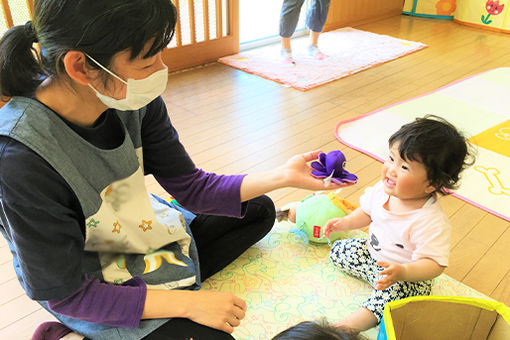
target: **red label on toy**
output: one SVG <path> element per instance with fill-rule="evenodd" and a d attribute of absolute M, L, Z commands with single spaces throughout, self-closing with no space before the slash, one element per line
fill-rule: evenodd
<path fill-rule="evenodd" d="M 313 233 L 313 237 L 318 238 L 320 238 L 321 228 L 320 226 L 314 226 Z"/>

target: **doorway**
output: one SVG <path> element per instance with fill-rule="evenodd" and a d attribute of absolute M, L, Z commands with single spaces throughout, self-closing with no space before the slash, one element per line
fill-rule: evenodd
<path fill-rule="evenodd" d="M 278 42 L 280 41 L 279 32 L 280 11 L 282 6 L 283 0 L 239 0 L 239 33 L 240 49 L 244 50 Z M 301 10 L 300 17 L 294 36 L 304 35 L 308 32 L 305 25 L 306 12 L 310 1 L 306 1 Z"/>

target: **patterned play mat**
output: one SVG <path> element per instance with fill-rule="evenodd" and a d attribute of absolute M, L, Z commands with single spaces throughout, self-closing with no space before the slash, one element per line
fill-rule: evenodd
<path fill-rule="evenodd" d="M 510 107 L 505 100 L 510 94 L 510 67 L 496 69 L 470 77 L 443 87 L 430 93 L 372 112 L 358 118 L 338 123 L 336 130 L 337 138 L 344 144 L 382 161 L 387 155 L 388 150 L 387 141 L 390 135 L 402 125 L 417 117 L 432 114 L 443 117 L 464 132 L 477 152 L 476 163 L 464 172 L 460 188 L 454 192 L 456 196 L 506 220 L 510 220 Z"/>
<path fill-rule="evenodd" d="M 293 57 L 295 64 L 284 64 L 280 58 L 280 45 L 273 45 L 249 50 L 238 54 L 220 58 L 219 62 L 244 71 L 302 90 L 306 90 L 358 72 L 425 48 L 426 44 L 394 38 L 389 36 L 376 34 L 347 27 L 324 33 L 320 38 L 320 49 L 330 57 L 323 60 L 316 60 L 306 54 L 308 42 L 306 37 L 294 39 L 292 43 Z"/>
<path fill-rule="evenodd" d="M 231 292 L 247 301 L 248 309 L 245 319 L 232 335 L 239 340 L 263 340 L 270 339 L 279 332 L 303 320 L 313 320 L 325 317 L 334 322 L 354 311 L 370 292 L 371 288 L 364 282 L 349 276 L 334 267 L 329 260 L 329 245 L 304 244 L 300 239 L 295 239 L 295 234 L 288 231 L 294 226 L 288 222 L 275 223 L 274 228 L 268 235 L 222 271 L 214 275 L 203 284 L 203 288 L 218 291 Z M 432 295 L 448 295 L 487 298 L 483 295 L 445 275 L 442 275 L 434 280 Z M 370 339 L 377 339 L 377 328 L 364 333 Z M 349 237 L 365 237 L 363 231 L 350 232 Z"/>

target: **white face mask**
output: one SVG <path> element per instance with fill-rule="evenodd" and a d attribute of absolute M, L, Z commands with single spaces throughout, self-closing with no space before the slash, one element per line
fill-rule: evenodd
<path fill-rule="evenodd" d="M 145 106 L 163 93 L 166 88 L 168 77 L 168 71 L 167 67 L 161 70 L 155 72 L 146 78 L 137 80 L 129 78 L 127 82 L 106 68 L 87 54 L 85 55 L 104 70 L 122 82 L 127 85 L 126 96 L 124 99 L 116 99 L 100 93 L 89 83 L 88 85 L 94 90 L 98 98 L 108 107 L 123 111 L 130 110 L 137 110 Z"/>

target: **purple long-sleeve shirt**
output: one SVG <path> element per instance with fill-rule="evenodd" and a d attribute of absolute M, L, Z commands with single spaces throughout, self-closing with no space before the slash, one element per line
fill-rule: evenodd
<path fill-rule="evenodd" d="M 147 287 L 143 280 L 136 277 L 121 285 L 101 282 L 82 273 L 82 258 L 85 236 L 84 218 L 79 201 L 67 182 L 45 161 L 26 146 L 8 137 L 0 136 L 0 230 L 9 242 L 15 260 L 21 268 L 24 287 L 29 297 L 35 300 L 46 300 L 53 311 L 71 317 L 91 322 L 120 327 L 137 327 L 143 312 Z M 240 201 L 240 191 L 243 175 L 224 176 L 205 172 L 196 168 L 178 138 L 177 133 L 171 124 L 163 100 L 159 98 L 148 105 L 142 126 L 143 163 L 146 174 L 153 174 L 160 184 L 186 208 L 192 212 L 239 217 L 243 215 L 244 206 Z M 107 110 L 92 128 L 84 128 L 65 122 L 88 142 L 102 149 L 116 148 L 124 137 L 124 132 L 113 110 Z"/>
<path fill-rule="evenodd" d="M 138 327 L 144 308 L 147 288 L 145 283 L 141 278 L 136 277 L 125 282 L 120 286 L 101 282 L 97 279 L 92 277 L 85 277 L 79 290 L 67 297 L 57 301 L 49 301 L 49 307 L 54 311 L 60 314 L 83 320 L 89 322 L 118 327 Z"/>

